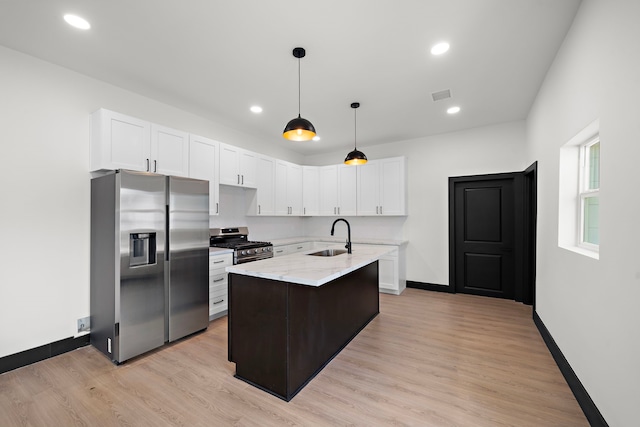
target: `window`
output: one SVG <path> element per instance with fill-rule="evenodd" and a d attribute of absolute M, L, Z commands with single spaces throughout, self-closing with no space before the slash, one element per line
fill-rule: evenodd
<path fill-rule="evenodd" d="M 600 185 L 600 153 L 599 120 L 595 120 L 572 138 L 560 148 L 559 159 L 558 240 L 559 247 L 563 248 L 588 257 L 599 259 L 600 228 L 599 223 L 600 201 L 599 193 Z"/>
<path fill-rule="evenodd" d="M 599 244 L 599 197 L 600 175 L 600 141 L 598 136 L 580 147 L 580 192 L 579 196 L 580 204 L 579 210 L 580 238 L 579 245 L 591 250 L 598 250 Z"/>

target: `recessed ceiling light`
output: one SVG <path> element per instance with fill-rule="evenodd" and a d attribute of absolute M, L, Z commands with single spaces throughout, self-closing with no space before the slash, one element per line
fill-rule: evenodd
<path fill-rule="evenodd" d="M 320 137 L 316 135 L 317 136 L 315 136 L 311 139 L 314 141 L 319 141 L 321 138 Z"/>
<path fill-rule="evenodd" d="M 442 42 L 435 45 L 431 48 L 431 53 L 434 55 L 440 55 L 448 51 L 450 46 L 447 42 Z"/>
<path fill-rule="evenodd" d="M 448 114 L 455 114 L 457 113 L 462 109 L 458 106 L 455 106 L 448 108 L 447 111 Z"/>
<path fill-rule="evenodd" d="M 251 108 L 250 106 L 250 111 L 257 114 L 257 113 L 261 113 L 263 111 L 262 107 L 258 106 L 252 106 Z"/>
<path fill-rule="evenodd" d="M 86 30 L 91 28 L 91 26 L 89 22 L 83 18 L 76 15 L 71 14 L 68 14 L 64 15 L 64 20 L 70 25 L 76 28 Z"/>

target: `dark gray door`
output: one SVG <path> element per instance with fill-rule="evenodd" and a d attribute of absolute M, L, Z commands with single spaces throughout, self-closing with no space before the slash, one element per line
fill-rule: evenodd
<path fill-rule="evenodd" d="M 453 279 L 456 292 L 513 299 L 515 286 L 515 257 L 514 253 L 515 225 L 514 178 L 506 177 L 491 179 L 485 177 L 474 180 L 453 182 L 453 254 L 455 263 Z"/>

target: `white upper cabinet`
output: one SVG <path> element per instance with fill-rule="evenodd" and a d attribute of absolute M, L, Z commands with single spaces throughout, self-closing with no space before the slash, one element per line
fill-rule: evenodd
<path fill-rule="evenodd" d="M 209 180 L 209 198 L 210 202 L 209 215 L 218 215 L 220 210 L 219 203 L 219 142 L 210 139 L 194 135 L 189 135 L 189 177 L 197 179 Z"/>
<path fill-rule="evenodd" d="M 148 171 L 150 167 L 151 155 L 151 123 L 104 109 L 100 109 L 92 114 L 91 155 L 90 167 L 91 171 L 125 169 L 141 171 Z"/>
<path fill-rule="evenodd" d="M 357 166 L 358 181 L 357 196 L 357 207 L 359 215 L 379 215 L 380 200 L 379 195 L 380 165 L 379 161 L 373 160 L 369 160 L 366 164 Z"/>
<path fill-rule="evenodd" d="M 249 151 L 222 143 L 220 145 L 220 184 L 230 185 L 244 187 L 253 188 L 257 188 L 256 179 L 257 155 Z"/>
<path fill-rule="evenodd" d="M 302 183 L 303 187 L 302 194 L 303 199 L 302 204 L 302 215 L 309 216 L 314 216 L 319 215 L 319 168 L 314 166 L 302 166 Z"/>
<path fill-rule="evenodd" d="M 275 195 L 276 215 L 302 215 L 302 167 L 298 165 L 283 161 L 277 160 L 276 162 Z"/>
<path fill-rule="evenodd" d="M 338 214 L 344 216 L 353 216 L 357 215 L 357 167 L 349 165 L 342 164 L 338 166 Z"/>
<path fill-rule="evenodd" d="M 275 210 L 274 206 L 275 198 L 275 166 L 276 162 L 273 158 L 262 156 L 257 157 L 257 188 L 254 196 L 252 195 L 254 201 L 249 203 L 249 215 L 275 215 Z"/>
<path fill-rule="evenodd" d="M 151 160 L 150 171 L 156 173 L 174 176 L 189 176 L 189 134 L 181 131 L 154 124 L 151 124 Z"/>
<path fill-rule="evenodd" d="M 379 215 L 394 216 L 407 215 L 406 178 L 406 157 L 396 157 L 370 161 L 364 165 L 358 166 L 358 187 L 357 191 L 358 205 L 358 215 Z"/>
<path fill-rule="evenodd" d="M 335 216 L 339 215 L 348 216 L 353 216 L 357 214 L 356 205 L 356 190 L 357 186 L 356 179 L 356 167 L 341 164 L 321 167 L 319 169 L 319 215 L 330 216 Z"/>
<path fill-rule="evenodd" d="M 153 124 L 136 118 L 104 109 L 101 109 L 92 114 L 91 159 L 91 171 L 124 169 L 154 172 L 168 175 L 183 176 L 188 176 L 189 160 L 189 145 L 187 133 Z"/>
<path fill-rule="evenodd" d="M 324 216 L 329 216 L 338 215 L 338 196 L 337 192 L 338 186 L 338 180 L 337 165 L 332 165 L 328 166 L 319 167 L 319 215 Z"/>

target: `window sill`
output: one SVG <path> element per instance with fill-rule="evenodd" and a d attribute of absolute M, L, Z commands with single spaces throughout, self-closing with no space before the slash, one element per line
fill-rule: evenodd
<path fill-rule="evenodd" d="M 581 247 L 577 246 L 567 246 L 559 245 L 560 248 L 574 252 L 581 255 L 589 257 L 594 259 L 599 260 L 599 252 Z"/>

